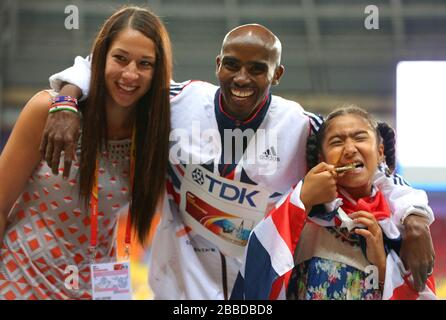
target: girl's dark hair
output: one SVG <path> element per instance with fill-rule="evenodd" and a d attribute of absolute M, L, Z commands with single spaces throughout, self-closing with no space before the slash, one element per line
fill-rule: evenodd
<path fill-rule="evenodd" d="M 377 139 L 377 143 L 383 143 L 384 149 L 385 161 L 391 172 L 393 172 L 395 168 L 395 132 L 389 125 L 383 122 L 377 123 L 368 112 L 358 107 L 358 106 L 349 104 L 336 109 L 329 114 L 317 132 L 310 135 L 307 141 L 306 156 L 308 169 L 311 169 L 319 163 L 319 156 L 322 151 L 322 142 L 324 139 L 327 127 L 331 120 L 339 116 L 350 114 L 358 115 L 366 120 L 375 131 Z"/>
<path fill-rule="evenodd" d="M 136 152 L 135 159 L 135 172 L 130 205 L 132 226 L 136 231 L 138 239 L 143 245 L 150 228 L 151 224 L 158 202 L 163 194 L 167 169 L 170 125 L 170 106 L 169 93 L 172 68 L 172 58 L 170 40 L 165 27 L 159 18 L 147 9 L 131 6 L 124 6 L 105 21 L 93 44 L 91 72 L 90 91 L 89 97 L 82 108 L 83 124 L 81 143 L 80 194 L 88 202 L 93 184 L 96 159 L 99 151 L 107 148 L 106 94 L 105 77 L 106 56 L 112 43 L 119 33 L 125 29 L 129 28 L 139 31 L 154 42 L 156 50 L 156 60 L 150 90 L 140 99 L 135 107 Z"/>
<path fill-rule="evenodd" d="M 384 146 L 385 161 L 391 173 L 395 170 L 396 162 L 396 158 L 395 154 L 396 154 L 395 146 L 396 142 L 394 129 L 384 122 L 379 122 L 377 128 L 382 138 L 382 142 Z"/>

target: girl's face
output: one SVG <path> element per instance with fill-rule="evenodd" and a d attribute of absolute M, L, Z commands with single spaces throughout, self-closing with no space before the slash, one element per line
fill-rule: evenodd
<path fill-rule="evenodd" d="M 119 107 L 131 107 L 135 105 L 140 98 L 144 96 L 149 89 L 150 89 L 156 60 L 156 56 L 155 45 L 153 41 L 138 31 L 130 28 L 126 28 L 118 34 L 112 43 L 108 51 L 106 59 L 105 76 L 108 95 L 108 102 Z"/>
<path fill-rule="evenodd" d="M 330 121 L 326 129 L 326 133 L 322 145 L 322 157 L 324 161 L 337 167 L 346 165 L 357 162 L 361 164 L 361 167 L 348 171 L 338 177 L 337 184 L 346 190 L 352 196 L 356 199 L 370 195 L 374 175 L 378 165 L 384 158 L 383 152 L 384 148 L 382 144 L 378 144 L 375 131 L 370 125 L 368 121 L 359 115 L 351 114 L 347 114 L 335 118 Z"/>

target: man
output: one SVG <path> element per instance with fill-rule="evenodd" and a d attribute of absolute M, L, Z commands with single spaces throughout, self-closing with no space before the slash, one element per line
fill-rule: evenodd
<path fill-rule="evenodd" d="M 292 189 L 306 174 L 305 149 L 308 133 L 319 126 L 321 119 L 304 111 L 299 104 L 270 94 L 270 87 L 279 83 L 285 68 L 280 64 L 281 44 L 278 38 L 263 26 L 252 24 L 234 28 L 224 38 L 221 51 L 216 60 L 216 73 L 220 87 L 198 81 L 189 81 L 171 86 L 172 141 L 167 192 L 163 205 L 162 218 L 153 242 L 149 280 L 156 299 L 228 299 L 242 262 L 242 253 L 250 231 L 275 204 L 287 205 L 299 192 Z M 425 193 L 403 185 L 394 185 L 385 195 L 392 198 L 391 205 L 399 224 L 402 217 L 408 234 L 404 243 L 412 249 L 407 256 L 410 268 L 416 263 L 423 264 L 416 269 L 421 287 L 433 262 L 433 251 L 428 226 L 433 220 L 433 214 L 428 206 Z M 58 171 L 60 150 L 65 149 L 65 176 L 69 168 L 80 122 L 76 116 L 58 111 L 49 118 L 41 149 L 54 172 Z M 63 81 L 77 84 L 85 95 L 88 89 L 89 62 L 78 59 L 76 66 L 51 77 L 53 88 L 59 87 Z M 79 89 L 66 85 L 62 90 L 64 94 L 79 96 Z M 326 202 L 333 200 L 337 194 L 321 190 Z"/>

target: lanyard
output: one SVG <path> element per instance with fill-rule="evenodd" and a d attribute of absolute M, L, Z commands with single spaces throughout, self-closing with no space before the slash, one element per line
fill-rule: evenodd
<path fill-rule="evenodd" d="M 94 262 L 96 256 L 98 221 L 98 181 L 99 161 L 97 158 L 96 163 L 95 175 L 94 179 L 90 202 L 91 223 L 90 232 L 90 246 L 89 248 L 91 261 Z M 133 128 L 132 135 L 130 162 L 130 195 L 132 194 L 132 190 L 134 178 L 135 160 L 136 151 L 135 140 L 135 136 L 136 132 Z M 130 212 L 131 208 L 131 203 L 130 201 L 127 215 L 125 237 L 125 247 L 126 259 L 128 259 L 130 253 L 131 235 L 131 216 Z"/>

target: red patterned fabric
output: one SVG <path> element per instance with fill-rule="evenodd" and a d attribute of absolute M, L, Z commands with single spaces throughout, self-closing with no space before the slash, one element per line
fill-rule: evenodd
<path fill-rule="evenodd" d="M 79 162 L 74 162 L 69 179 L 64 180 L 61 175 L 55 176 L 51 174 L 51 169 L 42 161 L 30 178 L 24 191 L 16 203 L 9 216 L 4 238 L 0 248 L 0 299 L 91 299 L 89 259 L 88 252 L 90 232 L 90 219 L 88 209 L 78 195 Z M 114 260 L 116 255 L 116 237 L 118 212 L 129 203 L 128 185 L 129 171 L 130 140 L 109 142 L 108 151 L 101 153 L 99 175 L 99 202 L 97 259 L 104 261 Z M 75 268 L 78 272 L 78 290 L 68 277 L 74 273 L 68 267 Z M 79 149 L 76 158 L 80 159 Z"/>

